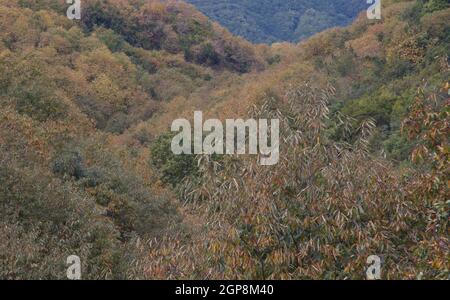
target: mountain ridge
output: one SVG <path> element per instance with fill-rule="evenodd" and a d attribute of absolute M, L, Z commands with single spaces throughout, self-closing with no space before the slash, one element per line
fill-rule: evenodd
<path fill-rule="evenodd" d="M 292 0 L 252 1 L 240 0 L 236 1 L 224 0 L 213 1 L 205 0 L 187 0 L 210 18 L 218 22 L 235 34 L 256 43 L 270 43 L 286 41 L 293 42 L 297 42 L 331 27 L 348 25 L 362 10 L 368 7 L 365 1 L 359 0 L 346 1 L 341 0 L 337 1 L 324 0 L 316 1 Z"/>

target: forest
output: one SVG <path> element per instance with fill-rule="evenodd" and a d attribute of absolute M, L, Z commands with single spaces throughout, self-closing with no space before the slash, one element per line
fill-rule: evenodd
<path fill-rule="evenodd" d="M 0 0 L 0 241 L 0 279 L 66 279 L 66 258 L 72 254 L 81 257 L 83 279 L 365 279 L 368 256 L 377 254 L 383 259 L 382 279 L 449 279 L 450 138 L 450 65 L 450 3 L 446 0 L 383 0 L 382 20 L 368 20 L 365 11 L 345 0 L 346 5 L 326 6 L 327 1 L 316 1 L 306 10 L 306 1 L 261 1 L 260 12 L 270 13 L 270 3 L 308 23 L 303 13 L 311 8 L 325 20 L 316 27 L 282 31 L 289 26 L 288 17 L 272 15 L 271 23 L 281 26 L 277 34 L 263 31 L 252 15 L 254 1 L 241 1 L 247 23 L 237 35 L 253 35 L 255 44 L 231 33 L 233 23 L 226 29 L 183 0 L 83 0 L 81 20 L 68 20 L 66 0 Z M 280 123 L 280 161 L 271 167 L 258 164 L 259 155 L 174 155 L 171 150 L 171 122 L 182 117 L 191 120 L 195 111 L 202 111 L 205 119 L 278 119 Z M 233 14 L 234 6 L 227 1 L 216 1 L 210 6 L 199 0 L 190 0 L 207 13 Z"/>
<path fill-rule="evenodd" d="M 331 27 L 348 25 L 358 14 L 369 7 L 366 1 L 356 0 L 316 0 L 312 1 L 306 0 L 225 0 L 187 0 L 210 18 L 218 22 L 235 34 L 255 43 L 270 43 L 287 41 L 297 42 Z"/>

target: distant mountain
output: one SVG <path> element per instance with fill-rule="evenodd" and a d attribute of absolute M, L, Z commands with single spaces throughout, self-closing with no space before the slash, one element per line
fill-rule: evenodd
<path fill-rule="evenodd" d="M 337 26 L 344 26 L 350 23 L 359 12 L 368 7 L 365 0 L 252 0 L 188 0 L 186 1 L 194 5 L 205 14 L 226 27 L 235 34 L 244 37 L 250 41 L 257 43 L 271 43 L 281 41 L 286 41 L 297 42 L 325 29 Z"/>

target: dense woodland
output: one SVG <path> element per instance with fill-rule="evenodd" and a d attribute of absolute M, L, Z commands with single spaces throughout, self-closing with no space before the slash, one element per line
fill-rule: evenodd
<path fill-rule="evenodd" d="M 270 43 L 284 41 L 297 42 L 331 27 L 348 25 L 360 12 L 369 7 L 365 0 L 316 0 L 312 1 L 308 0 L 198 0 L 187 0 L 212 19 L 215 20 L 227 28 L 233 33 L 256 43 Z"/>
<path fill-rule="evenodd" d="M 375 254 L 383 258 L 382 279 L 449 279 L 449 171 L 449 101 L 450 5 L 447 0 L 383 0 L 383 19 L 367 20 L 364 12 L 348 27 L 328 29 L 297 44 L 254 45 L 234 35 L 182 1 L 135 0 L 94 0 L 84 3 L 81 21 L 67 19 L 65 0 L 0 0 L 0 241 L 0 279 L 65 279 L 67 256 L 76 254 L 81 258 L 83 279 L 365 279 L 367 257 Z M 207 118 L 279 118 L 281 127 L 280 163 L 272 167 L 258 165 L 256 156 L 174 156 L 170 149 L 170 123 L 180 117 L 192 118 L 194 110 L 202 110 Z M 344 14 L 351 18 L 353 6 Z"/>

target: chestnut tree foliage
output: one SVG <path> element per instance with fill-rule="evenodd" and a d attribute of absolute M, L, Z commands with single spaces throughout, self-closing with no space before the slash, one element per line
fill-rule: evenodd
<path fill-rule="evenodd" d="M 383 277 L 388 279 L 403 278 L 437 278 L 444 279 L 448 277 L 448 168 L 448 102 L 440 97 L 438 113 L 416 108 L 404 128 L 415 132 L 413 122 L 425 122 L 424 134 L 428 136 L 423 143 L 434 145 L 435 149 L 429 149 L 429 157 L 436 165 L 426 174 L 414 168 L 401 172 L 383 158 L 370 152 L 369 142 L 375 126 L 373 119 L 367 119 L 357 129 L 342 121 L 349 134 L 353 133 L 358 136 L 353 143 L 335 142 L 326 137 L 326 121 L 329 115 L 328 100 L 334 89 L 318 89 L 308 83 L 292 88 L 280 101 L 267 97 L 249 113 L 255 117 L 279 118 L 281 122 L 282 158 L 279 164 L 270 168 L 258 165 L 257 160 L 238 157 L 218 162 L 202 156 L 199 161 L 202 183 L 184 182 L 184 197 L 194 211 L 202 211 L 209 228 L 201 239 L 181 256 L 172 254 L 175 241 L 164 241 L 151 258 L 164 257 L 152 265 L 151 273 L 163 278 L 171 276 L 185 278 L 200 271 L 199 276 L 211 278 L 246 279 L 360 279 L 365 277 L 366 257 L 376 254 L 383 258 Z M 169 272 L 158 268 L 162 261 L 170 264 Z M 185 256 L 193 256 L 192 260 L 184 261 Z M 432 119 L 433 124 L 421 118 Z"/>

